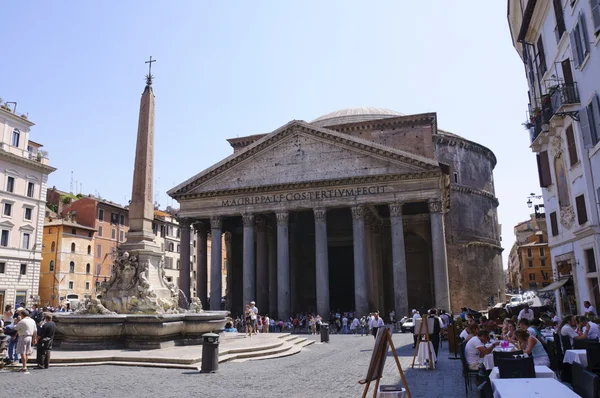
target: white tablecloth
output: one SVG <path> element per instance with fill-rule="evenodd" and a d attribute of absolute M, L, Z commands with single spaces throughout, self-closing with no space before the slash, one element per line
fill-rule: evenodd
<path fill-rule="evenodd" d="M 556 375 L 551 369 L 546 366 L 535 366 L 535 370 L 536 378 L 550 378 L 557 379 Z M 499 373 L 499 368 L 495 366 L 489 376 L 490 379 L 498 379 L 500 378 Z"/>
<path fill-rule="evenodd" d="M 492 387 L 494 394 L 494 398 L 520 398 L 529 397 L 552 398 L 575 398 L 580 397 L 560 382 L 556 380 L 543 378 L 539 379 L 522 378 L 520 379 L 497 379 L 491 380 Z"/>
<path fill-rule="evenodd" d="M 563 361 L 565 363 L 569 363 L 571 364 L 575 362 L 587 367 L 587 354 L 585 349 L 578 349 L 576 350 L 567 350 L 565 353 Z"/>
<path fill-rule="evenodd" d="M 427 344 L 423 341 L 419 343 L 416 361 L 417 365 L 429 367 L 429 353 L 427 349 Z M 435 368 L 435 361 L 437 360 L 433 345 L 430 341 L 429 343 L 431 351 L 431 355 L 433 362 L 433 368 Z"/>
<path fill-rule="evenodd" d="M 399 386 L 394 386 L 393 391 L 382 391 L 382 389 L 390 389 L 388 388 L 392 386 L 382 386 L 380 385 L 377 396 L 379 398 L 406 398 L 407 396 L 406 391 L 401 385 Z"/>
<path fill-rule="evenodd" d="M 495 366 L 493 357 L 493 353 L 490 353 L 485 356 L 483 360 L 483 363 L 487 371 L 488 370 L 492 370 Z M 511 343 L 510 342 L 509 347 L 510 348 L 504 349 L 499 346 L 495 348 L 494 347 L 494 351 L 500 352 L 502 351 L 506 352 L 511 351 L 515 349 L 515 346 Z"/>

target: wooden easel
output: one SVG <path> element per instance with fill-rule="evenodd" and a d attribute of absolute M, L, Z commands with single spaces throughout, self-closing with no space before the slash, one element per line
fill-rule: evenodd
<path fill-rule="evenodd" d="M 391 348 L 400 376 L 408 398 L 411 398 L 411 396 L 406 379 L 401 366 L 392 338 L 389 327 L 381 327 L 378 331 L 375 344 L 373 351 L 366 378 L 358 382 L 365 385 L 362 398 L 366 398 L 371 382 L 375 380 L 375 388 L 373 394 L 373 398 L 376 398 L 387 355 L 388 349 Z"/>
<path fill-rule="evenodd" d="M 429 337 L 428 318 L 424 317 L 426 318 L 422 318 L 420 323 L 419 328 L 417 335 L 417 342 L 414 353 L 412 364 L 411 368 L 414 368 L 415 361 L 418 353 L 420 342 L 421 344 L 421 336 L 425 334 L 426 343 L 429 356 L 429 369 L 433 369 L 434 365 L 433 361 L 430 341 Z M 425 329 L 423 332 L 423 328 Z"/>

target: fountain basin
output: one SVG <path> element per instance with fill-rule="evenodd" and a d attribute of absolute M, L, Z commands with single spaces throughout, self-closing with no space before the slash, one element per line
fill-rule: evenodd
<path fill-rule="evenodd" d="M 199 313 L 167 314 L 126 314 L 104 315 L 85 315 L 62 313 L 53 314 L 57 329 L 55 340 L 56 347 L 63 350 L 102 349 L 155 349 L 178 345 L 184 345 L 201 344 L 201 337 L 204 333 L 213 332 L 217 333 L 223 330 L 229 314 L 227 311 L 208 311 Z"/>

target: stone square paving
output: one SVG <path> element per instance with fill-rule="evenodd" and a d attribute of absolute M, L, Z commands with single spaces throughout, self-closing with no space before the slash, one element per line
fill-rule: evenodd
<path fill-rule="evenodd" d="M 11 371 L 0 372 L 1 396 L 53 397 L 181 397 L 185 396 L 216 397 L 361 397 L 362 387 L 357 381 L 365 377 L 374 342 L 372 336 L 346 335 L 332 335 L 329 343 L 320 344 L 318 336 L 309 336 L 318 342 L 305 348 L 298 354 L 283 358 L 267 360 L 240 360 L 220 364 L 218 374 L 202 374 L 193 370 L 101 365 L 97 366 L 50 367 L 46 370 L 32 369 L 29 376 Z M 410 368 L 413 352 L 411 334 L 394 334 L 394 341 L 413 397 L 465 397 L 460 360 L 449 360 L 446 341 L 440 351 L 437 368 L 433 370 Z M 387 359 L 382 384 L 396 384 L 401 382 L 390 351 Z M 468 397 L 477 397 L 475 387 Z"/>

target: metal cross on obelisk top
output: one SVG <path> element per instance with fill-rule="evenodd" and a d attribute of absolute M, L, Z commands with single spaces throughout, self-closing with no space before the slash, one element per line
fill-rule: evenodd
<path fill-rule="evenodd" d="M 146 61 L 144 62 L 149 64 L 149 72 L 147 76 L 146 75 L 147 80 L 147 84 L 150 85 L 152 84 L 152 80 L 153 76 L 151 74 L 151 66 L 152 62 L 156 62 L 156 60 L 152 60 L 152 56 L 150 56 L 150 60 L 148 61 Z"/>

